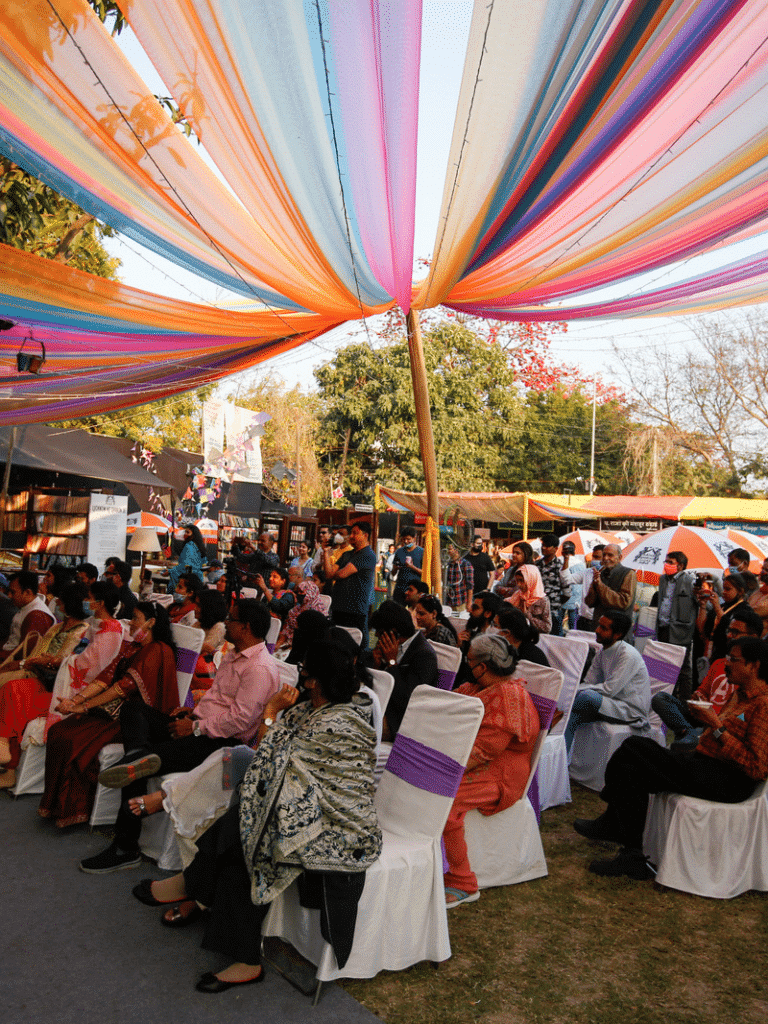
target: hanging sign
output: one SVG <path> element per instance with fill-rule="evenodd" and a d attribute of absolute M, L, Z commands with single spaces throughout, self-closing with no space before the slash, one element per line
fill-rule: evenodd
<path fill-rule="evenodd" d="M 92 492 L 90 498 L 87 561 L 98 568 L 100 575 L 103 571 L 107 557 L 115 556 L 124 561 L 126 548 L 128 496 L 112 495 Z"/>

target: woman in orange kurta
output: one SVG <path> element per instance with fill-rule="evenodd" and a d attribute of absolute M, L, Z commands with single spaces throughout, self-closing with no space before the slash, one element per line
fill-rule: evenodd
<path fill-rule="evenodd" d="M 464 818 L 468 810 L 475 808 L 488 816 L 508 808 L 522 796 L 528 779 L 533 748 L 540 729 L 538 713 L 526 689 L 511 677 L 515 657 L 502 637 L 481 635 L 471 642 L 467 659 L 474 682 L 463 683 L 458 692 L 479 698 L 485 706 L 485 712 L 465 771 L 447 821 L 443 834 L 448 870 L 445 875 L 446 905 L 451 906 L 479 898 L 478 884 L 468 860 L 464 831 Z"/>

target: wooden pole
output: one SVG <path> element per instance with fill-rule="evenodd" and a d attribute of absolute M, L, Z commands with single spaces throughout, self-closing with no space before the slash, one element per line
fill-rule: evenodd
<path fill-rule="evenodd" d="M 297 515 L 301 517 L 302 511 L 301 478 L 301 462 L 300 447 L 301 431 L 300 424 L 297 420 L 296 429 L 296 486 L 297 508 Z"/>
<path fill-rule="evenodd" d="M 411 370 L 413 384 L 416 418 L 427 496 L 427 513 L 437 528 L 439 525 L 439 509 L 436 458 L 429 400 L 429 392 L 420 325 L 417 313 L 412 308 L 407 317 L 407 328 Z M 439 597 L 441 593 L 440 547 L 439 542 L 432 545 L 432 559 L 430 575 Z"/>
<path fill-rule="evenodd" d="M 2 497 L 0 501 L 0 549 L 2 549 L 5 516 L 6 514 L 9 485 L 13 454 L 15 446 L 17 433 L 17 426 L 11 428 L 2 488 Z"/>

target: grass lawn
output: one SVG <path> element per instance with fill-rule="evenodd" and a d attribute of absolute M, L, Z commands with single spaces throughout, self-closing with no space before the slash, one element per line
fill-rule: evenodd
<path fill-rule="evenodd" d="M 595 817 L 605 807 L 595 794 L 574 786 L 573 804 L 543 812 L 542 835 L 549 871 L 548 877 L 519 885 L 483 891 L 480 901 L 448 913 L 453 956 L 436 970 L 426 963 L 400 973 L 384 972 L 371 981 L 345 981 L 342 987 L 389 1024 L 464 1024 L 471 1021 L 505 1024 L 520 1022 L 567 1022 L 571 1024 L 655 1024 L 685 1022 L 763 1024 L 768 1018 L 768 896 L 752 892 L 731 901 L 705 899 L 658 887 L 656 883 L 601 879 L 585 870 L 591 858 L 613 855 L 615 846 L 592 844 L 572 831 L 573 817 Z"/>

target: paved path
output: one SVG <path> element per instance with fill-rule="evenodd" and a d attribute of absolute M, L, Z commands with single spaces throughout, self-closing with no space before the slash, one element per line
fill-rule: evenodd
<path fill-rule="evenodd" d="M 328 986 L 316 1008 L 280 976 L 268 970 L 264 984 L 211 996 L 195 992 L 194 985 L 200 974 L 226 966 L 215 955 L 200 949 L 201 922 L 178 932 L 159 925 L 160 909 L 141 906 L 130 891 L 142 877 L 164 877 L 153 863 L 103 876 L 85 875 L 77 869 L 78 861 L 104 849 L 105 839 L 81 826 L 60 832 L 36 815 L 38 797 L 27 796 L 15 801 L 0 792 L 0 833 L 3 837 L 2 924 L 5 939 L 0 976 L 1 1024 L 29 1024 L 55 1020 L 56 1024 L 207 1024 L 213 1022 L 304 1024 L 375 1024 L 379 1020 L 336 985 Z"/>

